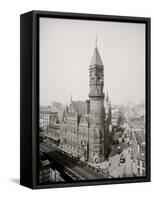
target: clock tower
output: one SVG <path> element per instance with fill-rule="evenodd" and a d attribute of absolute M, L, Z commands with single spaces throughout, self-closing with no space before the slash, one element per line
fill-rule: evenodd
<path fill-rule="evenodd" d="M 103 90 L 104 86 L 104 66 L 100 56 L 99 51 L 97 47 L 97 38 L 96 40 L 96 45 L 94 51 L 89 68 L 89 74 L 90 82 L 89 80 L 90 90 L 89 96 L 90 102 L 90 115 L 89 119 L 90 119 L 89 140 L 89 162 L 94 163 L 99 163 L 105 160 L 105 150 L 106 148 L 104 147 L 105 143 L 104 141 L 105 139 L 105 121 L 104 100 L 104 94 Z"/>

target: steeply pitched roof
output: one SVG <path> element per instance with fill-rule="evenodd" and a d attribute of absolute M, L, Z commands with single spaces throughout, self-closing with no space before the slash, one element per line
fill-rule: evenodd
<path fill-rule="evenodd" d="M 90 66 L 94 66 L 95 65 L 99 66 L 103 66 L 103 63 L 100 56 L 97 46 L 96 46 L 91 60 Z"/>
<path fill-rule="evenodd" d="M 89 116 L 85 114 L 81 114 L 80 123 L 86 123 L 88 126 L 89 120 Z"/>
<path fill-rule="evenodd" d="M 78 113 L 79 115 L 84 113 L 85 115 L 87 112 L 87 108 L 86 101 L 72 101 L 72 102 L 74 105 L 76 109 L 77 111 L 78 109 Z"/>

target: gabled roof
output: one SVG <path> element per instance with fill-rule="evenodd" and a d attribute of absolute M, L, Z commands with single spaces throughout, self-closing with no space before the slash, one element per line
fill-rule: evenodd
<path fill-rule="evenodd" d="M 89 122 L 89 116 L 84 114 L 82 114 L 80 119 L 80 123 L 84 123 L 88 124 Z"/>
<path fill-rule="evenodd" d="M 100 56 L 97 46 L 96 46 L 91 60 L 90 67 L 97 65 L 98 66 L 102 66 L 103 68 L 103 63 Z"/>
<path fill-rule="evenodd" d="M 71 106 L 74 110 L 75 113 L 77 110 L 76 105 L 75 107 L 74 101 L 71 100 L 70 105 L 68 107 L 68 111 Z"/>
<path fill-rule="evenodd" d="M 87 110 L 86 101 L 72 101 L 72 102 L 75 107 L 77 111 L 78 109 L 78 114 L 81 115 L 82 114 L 86 114 L 87 112 Z"/>

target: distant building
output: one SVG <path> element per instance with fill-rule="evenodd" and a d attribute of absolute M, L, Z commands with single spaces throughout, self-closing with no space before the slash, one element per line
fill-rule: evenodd
<path fill-rule="evenodd" d="M 81 160 L 87 161 L 93 163 L 99 163 L 105 160 L 105 158 L 108 153 L 109 146 L 108 142 L 109 126 L 111 123 L 111 107 L 108 95 L 106 99 L 103 91 L 104 85 L 104 66 L 101 59 L 98 49 L 96 45 L 92 59 L 89 68 L 89 74 L 90 80 L 89 85 L 90 87 L 89 100 L 85 101 L 86 102 L 80 101 L 74 101 L 71 99 L 70 105 L 65 107 L 66 108 L 63 114 L 62 121 L 60 129 L 60 148 L 65 151 L 74 156 L 79 158 Z"/>
<path fill-rule="evenodd" d="M 39 121 L 39 125 L 42 129 L 44 126 L 44 120 L 42 115 L 41 114 Z"/>
<path fill-rule="evenodd" d="M 56 144 L 59 145 L 60 139 L 60 125 L 59 121 L 55 117 L 53 120 L 51 119 L 50 123 L 47 128 L 47 130 L 46 137 Z"/>
<path fill-rule="evenodd" d="M 140 132 L 141 131 L 136 132 L 134 129 L 132 132 L 132 148 L 133 146 L 132 155 L 134 156 L 132 156 L 134 163 L 134 174 L 137 176 L 144 176 L 145 174 L 146 169 L 145 168 L 145 136 L 143 132 L 142 131 Z"/>
<path fill-rule="evenodd" d="M 129 119 L 130 120 L 143 118 L 145 115 L 145 106 L 142 102 L 141 104 L 135 105 L 129 105 L 127 108 L 127 115 L 129 116 L 127 116 Z"/>
<path fill-rule="evenodd" d="M 119 108 L 114 108 L 113 106 L 112 111 L 112 124 L 115 128 L 118 124 L 117 122 L 118 122 Z"/>
<path fill-rule="evenodd" d="M 57 112 L 45 111 L 40 111 L 40 127 L 43 128 L 47 128 L 47 126 L 53 122 L 57 122 L 58 120 L 58 113 Z"/>

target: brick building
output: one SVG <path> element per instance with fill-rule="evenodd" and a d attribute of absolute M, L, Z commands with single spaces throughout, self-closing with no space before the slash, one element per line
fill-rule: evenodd
<path fill-rule="evenodd" d="M 106 97 L 103 91 L 104 85 L 104 66 L 102 61 L 96 44 L 89 68 L 89 79 L 90 77 L 89 85 L 90 89 L 89 96 L 89 100 L 83 101 L 73 101 L 71 97 L 71 100 L 69 106 L 67 106 L 63 114 L 60 130 L 60 148 L 71 155 L 77 157 L 81 160 L 90 162 L 91 163 L 99 163 L 105 160 L 106 155 L 108 154 L 109 144 L 108 140 L 109 128 L 111 124 L 111 106 L 108 94 Z"/>

